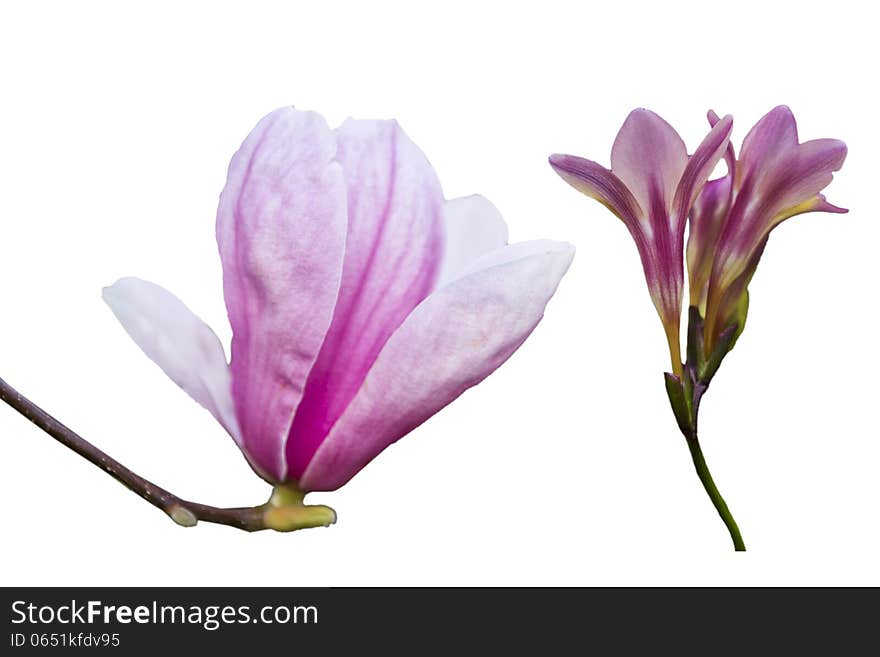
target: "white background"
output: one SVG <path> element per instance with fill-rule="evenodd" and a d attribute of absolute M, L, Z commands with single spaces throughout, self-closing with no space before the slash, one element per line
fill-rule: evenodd
<path fill-rule="evenodd" d="M 502 210 L 515 241 L 546 236 L 575 242 L 579 253 L 538 329 L 507 365 L 383 454 L 340 491 L 311 496 L 336 508 L 340 522 L 331 528 L 287 534 L 249 534 L 207 523 L 185 530 L 5 407 L 0 407 L 1 584 L 10 585 L 366 585 L 880 584 L 878 394 L 876 24 L 863 3 L 644 3 L 544 3 L 144 3 L 8 3 L 0 15 L 0 376 L 125 464 L 185 498 L 231 506 L 261 503 L 268 493 L 223 430 L 138 350 L 100 300 L 100 288 L 127 274 L 150 279 L 172 289 L 229 343 L 213 217 L 230 156 L 260 116 L 283 104 L 321 111 L 334 126 L 346 117 L 397 118 L 434 163 L 448 197 L 482 192 Z M 802 138 L 837 137 L 849 143 L 849 159 L 828 191 L 829 200 L 852 209 L 848 215 L 806 215 L 775 231 L 753 284 L 749 326 L 705 399 L 701 425 L 706 458 L 743 531 L 749 553 L 736 554 L 700 485 L 662 389 L 667 350 L 630 237 L 617 219 L 560 181 L 545 161 L 556 150 L 607 162 L 612 140 L 629 109 L 647 105 L 676 126 L 692 150 L 706 131 L 705 110 L 734 113 L 736 145 L 754 121 L 779 102 L 794 108 Z"/>

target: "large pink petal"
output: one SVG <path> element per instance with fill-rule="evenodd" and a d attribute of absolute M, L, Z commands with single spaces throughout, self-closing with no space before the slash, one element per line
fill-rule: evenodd
<path fill-rule="evenodd" d="M 656 114 L 646 109 L 636 109 L 629 114 L 618 134 L 613 145 L 611 155 L 611 169 L 634 195 L 645 214 L 649 214 L 657 202 L 656 198 L 659 194 L 660 205 L 668 210 L 671 206 L 676 189 L 688 162 L 686 146 L 674 128 Z"/>
<path fill-rule="evenodd" d="M 340 165 L 335 162 L 337 138 L 318 114 L 283 108 L 262 119 L 231 160 L 226 187 L 221 194 L 217 219 L 217 236 L 223 268 L 224 293 L 233 331 L 232 358 L 233 394 L 245 449 L 269 478 L 280 481 L 287 477 L 284 448 L 294 413 L 300 403 L 307 378 L 320 349 L 332 317 L 341 279 L 347 219 L 345 186 Z"/>
<path fill-rule="evenodd" d="M 343 168 L 347 191 L 349 217 L 343 274 L 337 305 L 319 356 L 309 376 L 305 392 L 291 429 L 286 452 L 290 478 L 298 479 L 330 428 L 354 396 L 386 341 L 435 284 L 443 253 L 443 195 L 434 171 L 423 154 L 394 121 L 360 121 L 348 120 L 337 130 L 338 150 L 336 158 Z"/>
<path fill-rule="evenodd" d="M 835 139 L 818 139 L 805 142 L 797 147 L 771 175 L 767 175 L 756 192 L 764 196 L 767 214 L 775 219 L 777 215 L 813 199 L 832 182 L 834 172 L 838 171 L 842 166 L 847 154 L 847 147 L 843 142 Z"/>
<path fill-rule="evenodd" d="M 480 258 L 483 269 L 465 276 L 438 290 L 418 306 L 386 344 L 355 397 L 314 456 L 299 483 L 307 490 L 332 490 L 344 484 L 380 452 L 458 397 L 463 391 L 481 381 L 499 366 L 520 346 L 542 317 L 545 306 L 571 262 L 574 250 L 570 245 L 556 242 L 538 241 L 503 248 Z"/>
<path fill-rule="evenodd" d="M 798 136 L 796 122 L 791 110 L 786 106 L 777 106 L 760 119 L 744 138 L 739 160 L 741 168 L 740 177 L 744 179 L 763 171 L 773 168 L 780 159 L 786 157 L 798 144 Z"/>
<path fill-rule="evenodd" d="M 211 412 L 237 442 L 241 445 L 232 396 L 230 374 L 223 348 L 215 333 L 174 295 L 158 285 L 128 276 L 103 289 L 102 296 L 126 331 L 147 356 L 152 360 L 179 386 L 197 402 Z"/>

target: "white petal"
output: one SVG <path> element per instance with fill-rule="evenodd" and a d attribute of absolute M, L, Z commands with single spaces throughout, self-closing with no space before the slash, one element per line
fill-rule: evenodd
<path fill-rule="evenodd" d="M 127 332 L 149 358 L 155 362 L 170 378 L 196 401 L 211 412 L 241 446 L 232 397 L 230 374 L 223 348 L 216 334 L 175 296 L 158 285 L 131 277 L 121 279 L 111 286 L 103 289 L 103 298 Z"/>
<path fill-rule="evenodd" d="M 473 261 L 486 253 L 506 245 L 508 238 L 508 228 L 500 213 L 492 203 L 482 196 L 474 195 L 447 201 L 444 208 L 444 220 L 445 236 L 444 255 L 437 286 L 440 287 L 461 276 Z"/>

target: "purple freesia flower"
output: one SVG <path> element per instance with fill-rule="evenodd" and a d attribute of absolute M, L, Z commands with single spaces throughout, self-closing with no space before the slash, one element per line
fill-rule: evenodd
<path fill-rule="evenodd" d="M 637 109 L 629 114 L 612 146 L 610 170 L 595 162 L 571 155 L 551 155 L 550 164 L 561 177 L 581 192 L 599 201 L 623 221 L 634 239 L 640 255 L 650 294 L 665 329 L 674 371 L 681 374 L 680 325 L 683 290 L 684 233 L 688 215 L 712 170 L 726 150 L 733 121 L 729 116 L 716 123 L 692 156 L 688 155 L 684 142 L 673 128 L 659 116 L 645 109 Z"/>
<path fill-rule="evenodd" d="M 217 335 L 179 300 L 158 285 L 127 277 L 104 290 L 104 298 L 132 338 L 176 383 L 213 414 L 234 439 L 256 472 L 272 483 L 289 483 L 304 491 L 331 490 L 344 484 L 374 457 L 500 366 L 535 328 L 575 252 L 570 244 L 543 240 L 507 245 L 507 227 L 495 207 L 479 195 L 446 202 L 429 161 L 394 121 L 349 120 L 333 131 L 318 114 L 283 108 L 262 119 L 232 159 L 220 201 L 216 229 L 223 270 L 224 293 L 233 334 L 229 366 Z"/>
<path fill-rule="evenodd" d="M 845 143 L 835 139 L 820 139 L 799 143 L 795 118 L 788 107 L 778 106 L 760 119 L 744 138 L 739 159 L 729 145 L 726 158 L 728 169 L 727 175 L 706 185 L 692 212 L 687 252 L 691 306 L 697 306 L 705 320 L 705 343 L 707 352 L 711 352 L 721 333 L 735 322 L 742 330 L 748 305 L 747 287 L 754 273 L 771 231 L 784 220 L 799 214 L 815 211 L 843 213 L 847 210 L 831 205 L 820 192 L 832 181 L 833 173 L 841 168 L 847 153 Z M 719 117 L 711 110 L 708 115 L 710 124 L 717 125 Z"/>
<path fill-rule="evenodd" d="M 645 110 L 632 111 L 620 131 L 611 153 L 611 170 L 585 159 L 564 155 L 551 155 L 550 164 L 572 186 L 603 203 L 627 225 L 637 244 L 651 295 L 664 324 L 674 371 L 665 375 L 665 386 L 675 418 L 689 448 L 697 474 L 727 528 L 737 552 L 746 548 L 734 518 L 713 480 L 700 447 L 697 429 L 700 403 L 726 354 L 732 349 L 744 327 L 748 308 L 748 286 L 773 228 L 792 216 L 812 211 L 847 212 L 829 203 L 821 193 L 846 158 L 846 146 L 840 141 L 828 138 L 799 143 L 794 117 L 788 108 L 780 105 L 761 118 L 744 139 L 739 159 L 729 141 L 733 119 L 708 112 L 711 131 L 689 159 L 677 133 L 657 116 Z M 681 361 L 680 324 L 684 258 L 688 266 L 690 306 L 688 313 L 686 362 Z M 727 168 L 726 176 L 706 182 L 708 177 L 723 155 Z M 686 256 L 683 252 L 685 221 L 690 225 Z"/>

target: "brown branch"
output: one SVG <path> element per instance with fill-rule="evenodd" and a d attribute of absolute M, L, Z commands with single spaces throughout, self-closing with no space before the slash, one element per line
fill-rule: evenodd
<path fill-rule="evenodd" d="M 96 447 L 22 395 L 0 377 L 0 399 L 59 442 L 97 466 L 145 500 L 163 511 L 178 524 L 184 526 L 195 526 L 199 520 L 231 526 L 246 531 L 257 531 L 265 529 L 284 531 L 329 525 L 335 522 L 336 514 L 331 508 L 321 505 L 302 505 L 302 498 L 304 494 L 298 491 L 291 491 L 289 486 L 278 485 L 269 502 L 255 507 L 221 508 L 187 501 L 140 476 Z"/>

